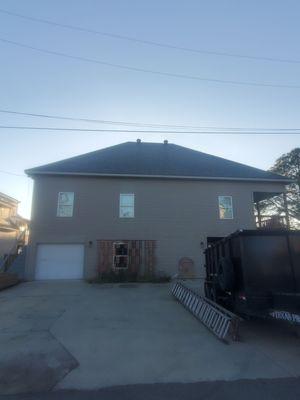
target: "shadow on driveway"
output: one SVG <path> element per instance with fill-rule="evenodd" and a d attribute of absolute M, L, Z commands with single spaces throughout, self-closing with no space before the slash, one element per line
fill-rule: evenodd
<path fill-rule="evenodd" d="M 140 385 L 123 386 L 107 388 L 93 391 L 80 391 L 66 390 L 43 393 L 39 393 L 23 395 L 0 396 L 1 400 L 80 400 L 184 400 L 230 400 L 234 399 L 251 400 L 299 400 L 300 396 L 300 379 L 288 379 L 258 380 L 243 380 L 226 382 L 222 381 L 184 384 L 162 384 Z"/>

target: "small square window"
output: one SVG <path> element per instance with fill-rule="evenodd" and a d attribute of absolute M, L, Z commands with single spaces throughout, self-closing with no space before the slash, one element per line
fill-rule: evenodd
<path fill-rule="evenodd" d="M 119 217 L 122 218 L 134 218 L 134 194 L 120 194 L 120 198 Z"/>
<path fill-rule="evenodd" d="M 219 215 L 220 219 L 233 219 L 233 213 L 232 196 L 219 196 Z"/>
<path fill-rule="evenodd" d="M 59 192 L 58 195 L 57 215 L 59 217 L 72 217 L 73 215 L 74 196 L 74 192 Z"/>

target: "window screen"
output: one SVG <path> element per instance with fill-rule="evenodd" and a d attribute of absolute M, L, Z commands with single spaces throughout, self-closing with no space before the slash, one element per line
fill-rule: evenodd
<path fill-rule="evenodd" d="M 134 218 L 134 194 L 120 194 L 120 205 L 119 214 L 120 218 Z"/>
<path fill-rule="evenodd" d="M 219 196 L 219 215 L 220 219 L 233 219 L 233 213 L 232 196 Z"/>
<path fill-rule="evenodd" d="M 74 192 L 59 192 L 58 196 L 57 215 L 59 217 L 72 217 L 73 215 L 74 196 Z"/>

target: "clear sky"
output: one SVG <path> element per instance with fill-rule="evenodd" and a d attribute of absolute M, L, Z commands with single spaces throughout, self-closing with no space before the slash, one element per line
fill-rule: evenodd
<path fill-rule="evenodd" d="M 123 70 L 107 66 L 78 61 L 41 53 L 0 42 L 0 109 L 88 118 L 172 124 L 230 127 L 300 128 L 300 89 L 234 85 L 176 78 Z M 253 0 L 248 2 L 237 0 L 184 1 L 172 0 L 131 1 L 117 0 L 104 1 L 96 0 L 1 0 L 0 8 L 12 12 L 100 31 L 208 51 L 235 53 L 261 57 L 300 60 L 300 2 L 296 0 Z M 300 63 L 285 63 L 185 52 L 181 50 L 162 48 L 62 28 L 17 18 L 0 12 L 0 37 L 32 46 L 112 63 L 213 79 L 236 80 L 300 86 Z M 170 134 L 105 133 L 28 131 L 0 129 L 1 145 L 0 170 L 22 175 L 25 169 L 130 140 L 161 141 L 166 138 L 174 143 L 265 169 L 269 168 L 280 155 L 300 145 L 300 135 L 264 136 L 237 136 Z M 25 177 L 0 173 L 0 190 L 20 200 L 20 214 L 29 217 L 32 181 Z M 89 123 L 51 120 L 14 116 L 0 113 L 0 125 L 15 125 L 99 128 L 104 126 Z"/>

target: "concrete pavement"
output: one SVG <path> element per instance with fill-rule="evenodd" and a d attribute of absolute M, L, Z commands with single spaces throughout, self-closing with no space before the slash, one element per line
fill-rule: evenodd
<path fill-rule="evenodd" d="M 0 292 L 0 345 L 2 350 L 0 356 L 0 393 L 7 394 L 68 389 L 93 390 L 121 385 L 164 383 L 187 383 L 211 381 L 238 381 L 242 379 L 270 379 L 299 377 L 300 373 L 300 343 L 290 330 L 278 324 L 259 322 L 247 322 L 241 332 L 241 342 L 225 345 L 219 341 L 189 313 L 171 297 L 168 284 L 106 285 L 93 285 L 83 282 L 31 282 Z"/>
<path fill-rule="evenodd" d="M 60 390 L 44 393 L 24 394 L 18 395 L 0 396 L 0 400 L 87 400 L 156 400 L 230 400 L 234 399 L 253 400 L 299 400 L 300 396 L 300 380 L 295 378 L 286 378 L 282 379 L 262 380 L 241 380 L 231 381 L 203 382 L 184 384 L 173 383 L 165 384 L 148 384 L 142 385 L 120 386 L 88 391 L 68 390 Z"/>

